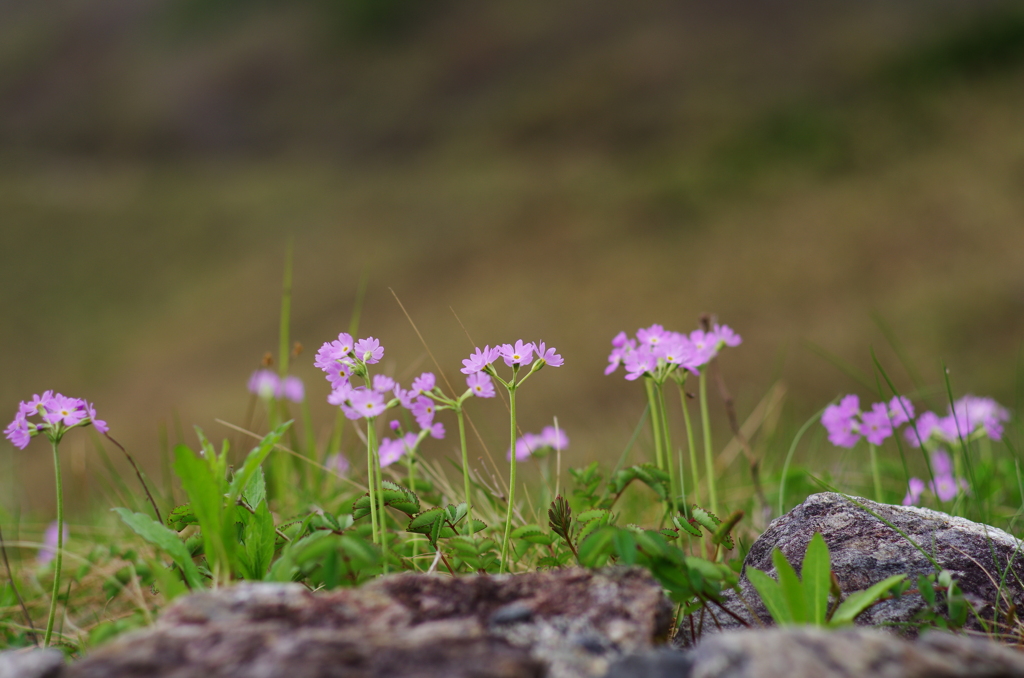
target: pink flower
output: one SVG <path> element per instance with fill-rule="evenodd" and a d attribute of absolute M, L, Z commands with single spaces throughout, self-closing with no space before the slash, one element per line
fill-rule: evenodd
<path fill-rule="evenodd" d="M 514 346 L 511 344 L 504 344 L 499 347 L 499 354 L 503 359 L 507 366 L 520 365 L 529 363 L 536 347 L 533 343 L 525 343 L 521 340 L 517 340 Z"/>
<path fill-rule="evenodd" d="M 434 374 L 429 372 L 425 372 L 412 381 L 411 390 L 417 395 L 428 393 L 434 389 L 436 381 Z"/>
<path fill-rule="evenodd" d="M 56 393 L 44 406 L 43 420 L 51 425 L 62 424 L 67 427 L 75 426 L 85 418 L 84 403 L 81 399 L 67 397 Z"/>
<path fill-rule="evenodd" d="M 838 405 L 829 405 L 823 413 L 821 420 L 829 434 L 829 439 L 832 444 L 841 447 L 852 448 L 860 438 L 860 425 L 856 418 L 859 414 L 859 397 L 851 394 L 843 398 Z"/>
<path fill-rule="evenodd" d="M 13 420 L 4 431 L 5 435 L 16 448 L 25 449 L 29 443 L 35 429 L 28 422 L 25 414 L 20 410 Z"/>
<path fill-rule="evenodd" d="M 742 338 L 737 334 L 728 326 L 715 324 L 712 330 L 718 341 L 729 347 L 736 347 L 742 343 Z"/>
<path fill-rule="evenodd" d="M 618 367 L 629 353 L 635 350 L 636 346 L 635 340 L 629 339 L 625 332 L 620 332 L 612 341 L 613 349 L 607 358 L 609 363 L 604 372 L 606 376 L 612 374 Z"/>
<path fill-rule="evenodd" d="M 936 476 L 945 475 L 952 475 L 953 469 L 952 463 L 949 455 L 945 450 L 938 449 L 931 453 L 930 457 L 933 472 Z"/>
<path fill-rule="evenodd" d="M 429 434 L 432 438 L 439 439 L 443 439 L 445 435 L 445 429 L 442 423 L 438 422 L 434 422 L 429 428 Z"/>
<path fill-rule="evenodd" d="M 411 390 L 405 390 L 396 384 L 393 390 L 394 396 L 398 399 L 401 406 L 407 409 L 411 409 L 413 404 L 413 400 L 416 396 L 416 393 Z"/>
<path fill-rule="evenodd" d="M 406 454 L 415 450 L 417 439 L 416 433 L 408 433 L 400 438 L 393 440 L 386 438 L 382 439 L 379 445 L 378 450 L 381 466 L 385 467 L 397 461 Z"/>
<path fill-rule="evenodd" d="M 562 356 L 556 353 L 555 347 L 549 348 L 546 347 L 544 342 L 539 342 L 536 348 L 537 357 L 541 360 L 544 360 L 547 365 L 554 367 L 562 366 L 564 362 Z"/>
<path fill-rule="evenodd" d="M 920 478 L 913 477 L 908 480 L 908 491 L 902 502 L 903 506 L 915 505 L 919 500 L 921 495 L 925 488 L 925 483 Z"/>
<path fill-rule="evenodd" d="M 718 338 L 712 333 L 707 333 L 699 329 L 690 333 L 689 338 L 694 347 L 695 359 L 697 366 L 703 365 L 709 362 L 716 356 L 718 349 Z"/>
<path fill-rule="evenodd" d="M 563 450 L 568 448 L 569 440 L 564 430 L 560 428 L 558 430 L 553 426 L 547 426 L 542 429 L 540 436 L 540 440 L 542 444 L 555 450 Z"/>
<path fill-rule="evenodd" d="M 105 434 L 109 431 L 109 427 L 106 422 L 97 418 L 94 405 L 87 402 L 83 399 L 84 407 L 86 414 L 88 418 L 99 433 Z"/>
<path fill-rule="evenodd" d="M 664 329 L 660 324 L 655 324 L 650 327 L 641 329 L 637 331 L 637 339 L 641 345 L 645 345 L 652 349 L 668 337 Z"/>
<path fill-rule="evenodd" d="M 493 348 L 486 346 L 481 350 L 478 346 L 469 358 L 462 361 L 465 366 L 459 371 L 468 375 L 473 374 L 482 370 L 492 363 L 499 357 L 500 351 L 500 347 L 497 346 Z"/>
<path fill-rule="evenodd" d="M 936 475 L 934 481 L 928 484 L 928 489 L 932 491 L 941 501 L 949 501 L 956 497 L 959 489 L 958 484 L 952 475 Z"/>
<path fill-rule="evenodd" d="M 280 384 L 277 376 L 273 371 L 262 369 L 254 372 L 251 376 L 248 383 L 248 388 L 249 392 L 262 398 L 267 399 L 274 398 Z"/>
<path fill-rule="evenodd" d="M 374 375 L 372 380 L 373 390 L 383 394 L 394 389 L 397 383 L 391 378 L 382 374 Z"/>
<path fill-rule="evenodd" d="M 423 396 L 418 396 L 412 405 L 411 412 L 422 429 L 430 428 L 434 418 L 435 410 L 434 402 L 430 398 Z"/>
<path fill-rule="evenodd" d="M 909 398 L 902 396 L 895 396 L 890 401 L 888 407 L 888 414 L 893 427 L 897 427 L 911 421 L 914 417 L 914 408 Z"/>
<path fill-rule="evenodd" d="M 647 373 L 653 373 L 656 368 L 657 360 L 647 347 L 643 347 L 629 353 L 625 358 L 624 365 L 627 372 L 624 379 L 632 381 L 637 379 Z"/>
<path fill-rule="evenodd" d="M 346 475 L 350 467 L 350 463 L 344 455 L 338 453 L 329 456 L 324 465 L 330 470 L 337 474 L 342 476 Z"/>
<path fill-rule="evenodd" d="M 891 436 L 893 432 L 891 421 L 889 417 L 888 409 L 885 403 L 876 403 L 872 406 L 872 410 L 861 415 L 861 426 L 860 431 L 871 445 L 881 445 L 885 439 Z"/>
<path fill-rule="evenodd" d="M 288 375 L 279 384 L 276 393 L 277 397 L 286 399 L 297 404 L 302 403 L 304 399 L 304 384 L 298 376 Z"/>
<path fill-rule="evenodd" d="M 468 389 L 472 390 L 474 397 L 489 398 L 495 397 L 495 389 L 490 376 L 483 372 L 476 372 L 468 376 L 466 381 Z"/>
<path fill-rule="evenodd" d="M 356 358 L 361 361 L 367 364 L 374 364 L 380 361 L 384 353 L 384 348 L 380 346 L 379 341 L 372 337 L 367 337 L 356 342 L 353 349 Z"/>
<path fill-rule="evenodd" d="M 374 390 L 361 387 L 352 391 L 349 398 L 349 404 L 354 411 L 358 412 L 360 417 L 367 418 L 371 418 L 377 416 L 386 410 L 386 405 L 383 395 Z"/>

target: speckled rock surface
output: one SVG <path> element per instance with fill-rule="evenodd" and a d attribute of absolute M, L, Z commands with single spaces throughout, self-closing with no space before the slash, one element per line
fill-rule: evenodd
<path fill-rule="evenodd" d="M 905 573 L 915 582 L 918 575 L 934 572 L 934 567 L 924 555 L 895 530 L 839 494 L 824 493 L 814 495 L 785 515 L 773 521 L 753 545 L 744 563 L 744 572 L 751 566 L 776 576 L 770 557 L 777 546 L 799 571 L 807 544 L 815 532 L 821 532 L 831 552 L 833 570 L 844 592 L 863 589 L 891 575 Z M 887 505 L 856 497 L 862 504 L 897 527 L 932 555 L 941 568 L 950 570 L 969 600 L 976 605 L 982 617 L 989 620 L 1003 616 L 1010 605 L 1024 609 L 1024 551 L 1019 540 L 999 529 L 924 508 Z M 899 624 L 909 621 L 924 605 L 919 595 L 909 594 L 897 600 L 883 602 L 868 609 L 855 621 L 862 625 L 886 625 L 902 635 L 913 638 L 916 630 Z M 742 595 L 758 620 L 752 620 L 751 612 L 735 594 L 728 595 L 728 608 L 754 624 L 772 625 L 771 618 L 746 576 L 741 578 Z M 692 644 L 691 634 L 685 624 L 677 638 L 681 645 Z M 724 629 L 735 629 L 740 625 L 719 613 L 719 626 Z M 703 633 L 717 632 L 716 625 L 706 618 Z M 980 631 L 980 624 L 971 616 L 968 627 Z"/>
<path fill-rule="evenodd" d="M 63 655 L 59 650 L 51 649 L 40 650 L 32 649 L 0 652 L 0 678 L 56 678 L 60 676 L 65 664 Z"/>
<path fill-rule="evenodd" d="M 669 634 L 672 607 L 647 571 L 623 568 L 601 571 L 563 570 L 502 577 L 405 574 L 385 577 L 359 589 L 313 594 L 298 585 L 248 584 L 187 597 L 171 604 L 152 629 L 127 636 L 99 649 L 67 668 L 66 678 L 181 678 L 200 675 L 215 678 L 437 677 L 510 678 L 588 678 L 603 675 L 611 663 L 625 654 L 645 650 Z"/>
<path fill-rule="evenodd" d="M 983 639 L 936 632 L 928 633 L 915 641 L 909 641 L 878 630 L 859 628 L 830 631 L 807 627 L 793 627 L 785 629 L 747 630 L 726 632 L 708 637 L 686 653 L 651 652 L 625 658 L 612 666 L 608 678 L 1024 678 L 1024 653 Z"/>

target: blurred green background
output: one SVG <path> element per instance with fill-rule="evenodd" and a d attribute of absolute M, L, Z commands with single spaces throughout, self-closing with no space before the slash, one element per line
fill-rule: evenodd
<path fill-rule="evenodd" d="M 872 346 L 902 389 L 941 384 L 940 359 L 948 364 L 956 396 L 973 391 L 1014 407 L 1024 311 L 1024 4 L 987 1 L 614 2 L 609 0 L 291 0 L 6 0 L 0 10 L 0 411 L 13 416 L 18 401 L 48 388 L 92 400 L 117 437 L 159 478 L 159 429 L 198 424 L 215 438 L 232 434 L 216 418 L 243 423 L 248 375 L 276 345 L 282 271 L 288 240 L 294 237 L 293 337 L 307 347 L 293 370 L 304 379 L 323 436 L 334 418 L 312 354 L 349 324 L 362 275 L 369 282 L 360 334 L 378 336 L 386 348 L 385 369 L 404 379 L 433 366 L 388 289 L 398 294 L 452 380 L 474 344 L 541 339 L 559 348 L 567 364 L 538 375 L 519 397 L 522 430 L 538 430 L 556 416 L 573 441 L 567 463 L 618 459 L 644 406 L 642 388 L 602 374 L 611 336 L 656 322 L 686 332 L 708 311 L 743 335 L 745 344 L 724 354 L 722 365 L 742 421 L 779 378 L 787 387 L 782 429 L 799 423 L 839 393 L 868 391 L 807 346 L 812 343 L 870 376 Z M 25 451 L 0 448 L 2 506 L 48 516 L 52 504 L 51 463 L 43 441 Z M 65 442 L 72 507 L 98 498 L 90 474 L 99 467 L 87 435 L 78 432 Z M 496 457 L 507 447 L 500 402 L 471 410 Z M 715 403 L 719 446 L 727 440 L 721 405 Z M 886 331 L 904 346 L 909 370 L 897 358 Z M 453 438 L 430 449 L 447 454 Z"/>

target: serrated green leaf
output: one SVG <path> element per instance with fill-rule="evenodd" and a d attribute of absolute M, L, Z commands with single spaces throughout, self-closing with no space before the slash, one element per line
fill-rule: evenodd
<path fill-rule="evenodd" d="M 589 535 L 598 529 L 604 526 L 601 520 L 592 520 L 582 525 L 582 526 L 578 531 L 576 538 L 577 543 L 579 543 L 586 539 L 588 535 Z"/>
<path fill-rule="evenodd" d="M 821 532 L 816 532 L 808 544 L 803 561 L 801 575 L 805 599 L 807 603 L 809 615 L 808 622 L 819 626 L 824 624 L 828 609 L 829 592 L 831 580 L 830 554 Z"/>
<path fill-rule="evenodd" d="M 606 563 L 613 549 L 613 541 L 619 528 L 611 527 L 601 527 L 581 540 L 578 549 L 579 562 L 581 566 L 590 568 L 601 567 Z"/>
<path fill-rule="evenodd" d="M 382 481 L 384 504 L 403 512 L 411 517 L 417 514 L 420 509 L 419 499 L 414 493 L 390 481 Z M 357 520 L 371 515 L 370 494 L 366 493 L 353 503 L 353 519 Z"/>
<path fill-rule="evenodd" d="M 464 533 L 467 526 L 469 529 L 469 534 L 475 534 L 487 528 L 487 524 L 480 520 L 476 519 L 472 519 L 463 529 Z"/>
<path fill-rule="evenodd" d="M 261 467 L 258 467 L 256 471 L 251 477 L 242 495 L 243 500 L 251 507 L 255 508 L 266 499 L 266 491 L 265 476 Z"/>
<path fill-rule="evenodd" d="M 789 625 L 795 623 L 786 599 L 778 582 L 770 577 L 765 573 L 755 568 L 748 568 L 746 574 L 747 578 L 755 588 L 765 606 L 777 624 L 782 625 Z"/>
<path fill-rule="evenodd" d="M 183 530 L 190 525 L 198 525 L 198 521 L 192 509 L 190 504 L 183 504 L 173 509 L 167 519 L 167 525 L 173 529 L 179 532 Z"/>
<path fill-rule="evenodd" d="M 581 513 L 578 515 L 577 520 L 582 523 L 586 523 L 596 519 L 608 518 L 610 515 L 608 511 L 604 509 L 592 509 Z"/>
<path fill-rule="evenodd" d="M 701 537 L 702 535 L 698 525 L 694 524 L 694 521 L 689 520 L 675 516 L 673 518 L 673 523 L 678 529 L 682 530 L 695 537 Z"/>
<path fill-rule="evenodd" d="M 543 532 L 539 526 L 531 524 L 519 527 L 512 531 L 511 538 L 524 540 L 530 543 L 545 545 L 551 544 L 554 541 L 552 536 Z"/>
<path fill-rule="evenodd" d="M 175 532 L 142 513 L 134 513 L 124 508 L 112 508 L 119 516 L 134 532 L 166 553 L 181 570 L 189 587 L 194 590 L 200 590 L 204 587 L 203 580 L 185 545 Z"/>
<path fill-rule="evenodd" d="M 735 547 L 735 543 L 731 534 L 731 530 L 735 527 L 744 515 L 744 511 L 738 510 L 733 513 L 724 521 L 719 524 L 712 535 L 712 543 L 722 545 L 725 549 L 730 550 Z"/>
<path fill-rule="evenodd" d="M 777 547 L 773 552 L 772 560 L 776 570 L 780 587 L 788 605 L 794 624 L 804 624 L 809 622 L 808 606 L 802 584 L 792 566 L 781 551 Z"/>
<path fill-rule="evenodd" d="M 660 534 L 670 540 L 680 539 L 679 531 L 666 528 L 659 530 Z"/>
<path fill-rule="evenodd" d="M 831 625 L 840 625 L 851 623 L 862 612 L 883 597 L 891 587 L 906 578 L 906 574 L 899 574 L 887 578 L 865 590 L 854 592 L 838 607 L 831 620 Z"/>
<path fill-rule="evenodd" d="M 691 514 L 696 522 L 713 534 L 714 534 L 721 523 L 720 519 L 712 513 L 694 504 L 691 506 Z"/>

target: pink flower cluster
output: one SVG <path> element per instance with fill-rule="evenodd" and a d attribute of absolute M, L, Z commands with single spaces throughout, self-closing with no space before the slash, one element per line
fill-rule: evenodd
<path fill-rule="evenodd" d="M 948 453 L 943 450 L 935 450 L 930 455 L 934 480 L 927 483 L 920 479 L 915 477 L 910 478 L 908 482 L 908 491 L 903 500 L 903 505 L 913 505 L 918 503 L 922 494 L 926 488 L 942 501 L 949 501 L 956 497 L 959 490 L 967 491 L 969 487 L 965 479 L 954 477 L 952 464 Z"/>
<path fill-rule="evenodd" d="M 557 429 L 553 426 L 548 426 L 543 428 L 540 434 L 527 433 L 517 440 L 515 446 L 516 461 L 525 461 L 535 454 L 546 449 L 555 450 L 565 450 L 568 446 L 569 440 L 564 430 Z M 511 460 L 512 450 L 508 450 L 507 459 Z"/>
<path fill-rule="evenodd" d="M 824 411 L 821 420 L 829 434 L 829 439 L 835 446 L 853 448 L 862 434 L 868 442 L 874 445 L 880 445 L 889 437 L 893 435 L 893 429 L 910 421 L 914 416 L 913 406 L 908 398 L 901 396 L 894 397 L 889 403 L 874 403 L 869 411 L 860 412 L 859 397 L 851 394 L 844 397 L 838 405 L 830 405 Z"/>
<path fill-rule="evenodd" d="M 548 348 L 544 342 L 533 343 L 517 340 L 515 344 L 509 344 L 497 345 L 492 348 L 488 345 L 481 350 L 478 346 L 469 358 L 462 361 L 464 366 L 460 372 L 471 376 L 485 370 L 499 358 L 502 358 L 507 366 L 520 366 L 541 361 L 546 365 L 557 367 L 563 365 L 563 360 L 554 347 Z M 473 388 L 472 384 L 468 385 Z"/>
<path fill-rule="evenodd" d="M 612 339 L 613 349 L 609 355 L 605 374 L 609 375 L 616 371 L 620 364 L 624 366 L 627 380 L 634 380 L 645 375 L 654 376 L 663 367 L 666 373 L 676 368 L 698 373 L 700 367 L 711 361 L 724 346 L 734 347 L 742 343 L 742 338 L 727 326 L 714 324 L 710 331 L 695 330 L 688 335 L 666 330 L 659 324 L 637 330 L 635 340 L 622 331 Z"/>
<path fill-rule="evenodd" d="M 268 400 L 272 398 L 285 399 L 297 404 L 304 401 L 304 385 L 300 378 L 290 375 L 282 379 L 274 372 L 266 369 L 254 371 L 249 380 L 248 385 L 249 392 L 260 397 Z"/>
<path fill-rule="evenodd" d="M 94 425 L 99 432 L 106 433 L 109 429 L 105 421 L 97 419 L 94 406 L 84 399 L 73 398 L 51 391 L 47 391 L 40 395 L 34 395 L 30 401 L 20 403 L 16 416 L 4 433 L 14 446 L 24 450 L 33 436 L 43 433 L 56 443 L 68 429 L 78 426 Z M 40 421 L 31 421 L 29 417 L 39 417 Z"/>
<path fill-rule="evenodd" d="M 967 395 L 953 403 L 947 410 L 947 416 L 941 417 L 932 412 L 924 412 L 912 426 L 903 431 L 905 438 L 916 447 L 932 439 L 940 443 L 952 444 L 981 431 L 992 440 L 1000 440 L 1003 432 L 1003 423 L 1010 419 L 1009 411 L 998 404 L 993 399 Z"/>

